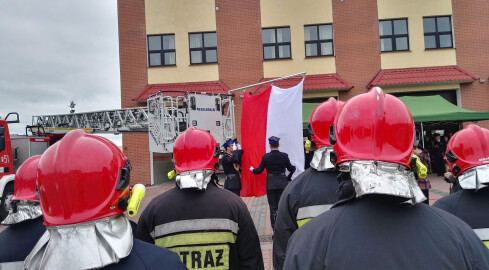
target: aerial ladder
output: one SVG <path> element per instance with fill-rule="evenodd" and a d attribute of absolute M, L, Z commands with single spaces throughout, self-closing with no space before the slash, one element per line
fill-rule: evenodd
<path fill-rule="evenodd" d="M 148 132 L 150 152 L 165 154 L 172 154 L 174 140 L 189 127 L 193 126 L 210 132 L 219 143 L 227 139 L 235 137 L 234 108 L 234 103 L 231 95 L 178 91 L 161 91 L 148 98 L 147 106 L 143 107 L 76 113 L 53 115 L 38 115 L 32 117 L 32 125 L 27 127 L 32 134 L 50 136 L 55 141 L 71 130 L 76 129 L 83 129 L 90 133 L 101 134 L 140 133 Z"/>

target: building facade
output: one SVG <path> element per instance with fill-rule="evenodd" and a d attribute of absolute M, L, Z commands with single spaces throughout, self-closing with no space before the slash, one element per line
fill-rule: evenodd
<path fill-rule="evenodd" d="M 225 93 L 229 90 L 269 79 L 305 71 L 304 102 L 320 102 L 332 96 L 344 100 L 365 92 L 373 86 L 381 86 L 386 92 L 398 95 L 430 95 L 439 94 L 454 104 L 470 110 L 489 111 L 489 37 L 489 0 L 460 1 L 456 0 L 364 0 L 360 1 L 346 0 L 248 0 L 244 1 L 200 0 L 175 1 L 167 0 L 126 0 L 118 2 L 122 107 L 144 106 L 149 95 L 165 89 Z M 123 150 L 133 164 L 136 181 L 148 184 L 157 183 L 169 169 L 169 157 L 149 155 L 148 136 L 141 134 L 123 135 Z M 235 98 L 236 133 L 240 135 L 242 93 L 236 92 Z M 293 85 L 299 78 L 275 83 L 279 86 Z M 260 91 L 263 87 L 246 89 L 246 92 Z M 151 175 L 151 166 L 159 175 Z"/>

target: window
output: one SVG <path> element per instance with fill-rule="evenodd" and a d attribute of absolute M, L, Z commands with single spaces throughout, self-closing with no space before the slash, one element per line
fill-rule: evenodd
<path fill-rule="evenodd" d="M 263 56 L 263 60 L 278 59 L 287 59 L 291 58 L 291 46 L 290 27 L 284 27 L 280 28 L 276 28 L 262 29 Z"/>
<path fill-rule="evenodd" d="M 334 54 L 333 45 L 333 30 L 331 24 L 326 24 L 324 25 L 316 25 L 304 26 L 305 53 L 306 57 L 326 56 L 330 56 Z"/>
<path fill-rule="evenodd" d="M 217 39 L 216 32 L 210 32 L 208 33 L 193 33 L 189 34 L 190 61 L 190 64 L 200 64 L 217 63 Z"/>
<path fill-rule="evenodd" d="M 168 34 L 166 35 L 152 35 L 147 37 L 148 47 L 148 62 L 150 67 L 157 66 L 174 66 L 176 62 L 175 61 L 175 34 Z"/>
<path fill-rule="evenodd" d="M 400 51 L 408 51 L 409 49 L 408 26 L 407 19 L 394 19 L 392 20 L 383 20 L 379 21 L 379 30 L 380 38 L 381 52 Z"/>
<path fill-rule="evenodd" d="M 453 48 L 453 38 L 452 31 L 451 16 L 442 16 L 440 17 L 427 17 L 423 18 L 424 37 L 425 45 L 425 49 L 451 48 Z"/>

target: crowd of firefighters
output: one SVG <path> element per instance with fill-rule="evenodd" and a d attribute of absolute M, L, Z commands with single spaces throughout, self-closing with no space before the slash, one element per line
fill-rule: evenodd
<path fill-rule="evenodd" d="M 275 269 L 489 269 L 489 130 L 471 124 L 453 135 L 446 147 L 446 161 L 461 190 L 437 201 L 433 207 L 423 203 L 426 199 L 416 180 L 412 159 L 415 142 L 415 128 L 409 109 L 398 99 L 375 88 L 344 103 L 331 98 L 320 104 L 312 113 L 310 123 L 315 149 L 308 169 L 290 182 L 294 169 L 286 154 L 279 151 L 279 137 L 269 137 L 271 151 L 263 156 L 259 168 L 248 168 L 257 175 L 267 169 L 267 192 L 274 232 L 273 245 L 273 263 Z M 173 154 L 176 187 L 154 198 L 144 210 L 137 224 L 129 221 L 124 213 L 131 199 L 130 180 L 131 164 L 118 147 L 106 139 L 79 130 L 71 131 L 42 155 L 30 158 L 18 169 L 15 179 L 15 192 L 10 213 L 2 223 L 9 226 L 0 235 L 0 269 L 264 269 L 260 241 L 248 209 L 239 196 L 241 185 L 239 164 L 243 150 L 236 140 L 228 140 L 223 145 L 225 153 L 221 161 L 226 176 L 225 189 L 219 187 L 216 174 L 221 148 L 210 133 L 191 127 L 175 140 Z"/>

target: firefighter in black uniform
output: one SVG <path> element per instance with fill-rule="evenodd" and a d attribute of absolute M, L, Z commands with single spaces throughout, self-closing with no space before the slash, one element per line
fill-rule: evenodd
<path fill-rule="evenodd" d="M 273 262 L 275 270 L 281 270 L 283 267 L 288 240 L 295 231 L 311 219 L 330 209 L 333 204 L 337 201 L 337 194 L 338 186 L 337 173 L 330 161 L 330 154 L 332 150 L 332 146 L 329 140 L 329 128 L 333 123 L 336 113 L 340 110 L 344 103 L 333 98 L 331 98 L 316 107 L 312 113 L 310 119 L 310 131 L 312 134 L 312 139 L 316 144 L 317 148 L 314 152 L 314 156 L 311 162 L 311 166 L 297 177 L 288 185 L 284 191 L 279 204 L 275 226 L 273 244 Z"/>
<path fill-rule="evenodd" d="M 82 130 L 74 130 L 65 135 L 62 139 L 46 150 L 39 161 L 37 181 L 42 212 L 47 231 L 39 240 L 24 262 L 24 269 L 169 269 L 186 269 L 176 254 L 166 249 L 149 244 L 133 238 L 131 226 L 124 213 L 130 197 L 129 185 L 130 173 L 130 164 L 119 148 L 107 139 L 86 133 Z"/>
<path fill-rule="evenodd" d="M 328 211 L 308 222 L 294 233 L 288 243 L 284 269 L 473 269 L 489 269 L 489 251 L 466 223 L 446 212 L 421 203 L 425 198 L 408 166 L 413 149 L 414 135 L 414 123 L 407 107 L 396 97 L 383 93 L 381 89 L 376 87 L 368 93 L 355 96 L 347 102 L 335 121 L 332 138 L 336 155 L 333 160 L 339 170 L 349 175 L 354 188 L 353 196 L 339 201 Z"/>
<path fill-rule="evenodd" d="M 8 215 L 2 224 L 8 226 L 5 230 L 0 233 L 0 269 L 22 269 L 25 259 L 40 238 L 46 230 L 44 225 L 39 201 L 36 197 L 36 190 L 37 168 L 40 156 L 33 156 L 25 161 L 19 168 L 16 173 L 14 181 L 15 187 L 14 195 L 11 200 L 11 208 Z"/>
<path fill-rule="evenodd" d="M 460 218 L 468 224 L 485 244 L 489 249 L 489 163 L 489 130 L 473 125 L 469 125 L 464 129 L 455 133 L 448 143 L 446 155 L 448 165 L 454 177 L 457 177 L 461 190 L 438 200 L 433 206 L 444 210 Z"/>
<path fill-rule="evenodd" d="M 173 150 L 175 166 L 177 173 L 176 181 L 178 188 L 174 188 L 158 196 L 152 200 L 143 212 L 138 223 L 136 237 L 144 241 L 165 247 L 177 253 L 188 269 L 264 269 L 262 254 L 258 235 L 249 212 L 242 199 L 227 191 L 218 188 L 211 179 L 217 169 L 218 161 L 219 147 L 212 135 L 205 131 L 192 127 L 180 135 L 175 141 Z"/>
<path fill-rule="evenodd" d="M 223 145 L 225 152 L 221 160 L 224 172 L 226 176 L 226 180 L 224 184 L 224 188 L 240 196 L 241 184 L 240 169 L 241 159 L 243 151 L 238 143 L 236 139 L 228 139 Z"/>
<path fill-rule="evenodd" d="M 275 225 L 276 215 L 280 198 L 284 190 L 296 169 L 290 162 L 287 154 L 278 151 L 280 138 L 272 136 L 268 138 L 270 146 L 270 152 L 263 155 L 261 162 L 258 168 L 254 169 L 251 165 L 250 170 L 254 174 L 258 174 L 262 173 L 264 169 L 267 169 L 267 176 L 266 183 L 267 197 L 270 210 L 270 217 L 272 229 L 274 229 Z M 285 173 L 286 168 L 290 174 L 286 177 Z"/>

